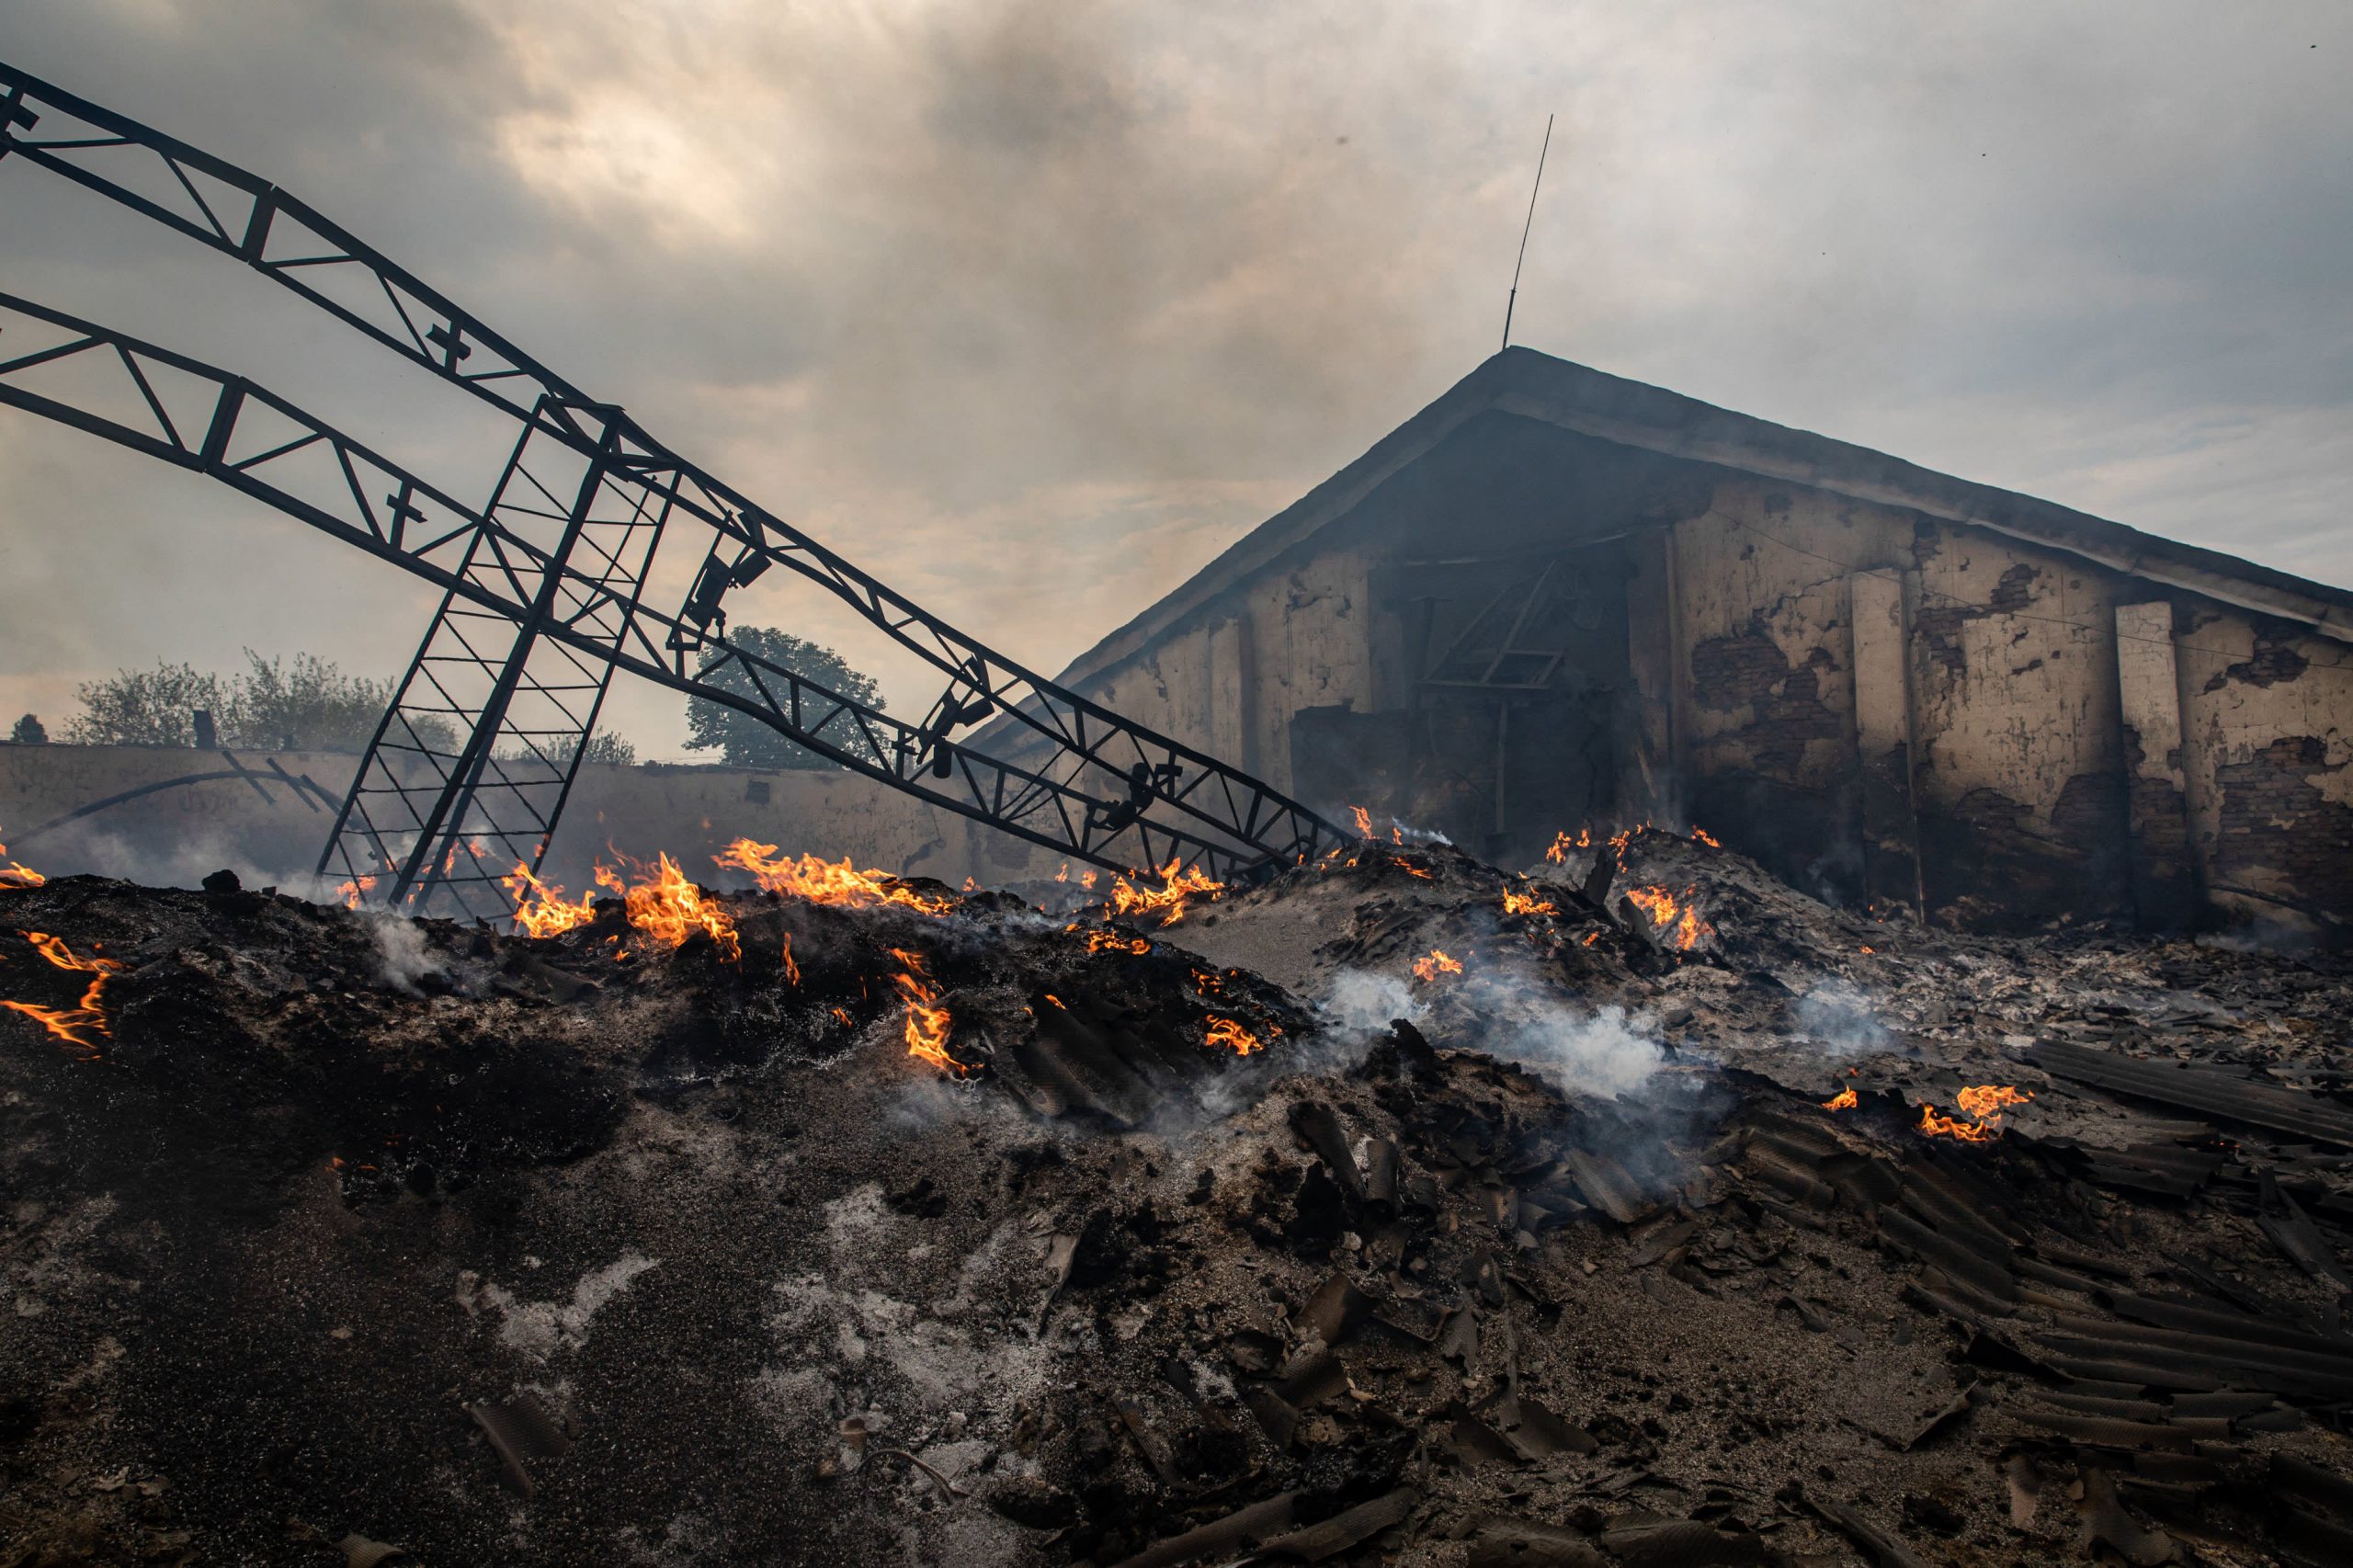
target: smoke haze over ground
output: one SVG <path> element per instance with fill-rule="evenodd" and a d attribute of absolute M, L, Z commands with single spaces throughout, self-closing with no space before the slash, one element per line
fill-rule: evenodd
<path fill-rule="evenodd" d="M 2353 581 L 2334 522 L 2353 497 L 2346 95 L 2353 17 L 2337 6 L 1986 6 L 1927 16 L 1860 4 L 1117 8 L 1031 1 L 790 9 L 745 4 L 246 6 L 0 1 L 7 59 L 286 184 L 675 445 L 975 634 L 1050 673 L 1396 424 L 1491 352 L 1543 117 L 1560 114 L 1515 332 L 1529 346 L 2313 575 Z M 47 608 L 40 633 L 0 640 L 0 709 L 65 718 L 75 681 L 163 656 L 228 668 L 241 645 L 315 652 L 358 672 L 394 674 L 432 606 L 426 588 L 220 488 L 15 413 L 0 421 L 0 578 Z M 9 288 L 247 371 L 406 460 L 481 459 L 449 398 L 240 270 L 20 163 L 0 168 Z M 931 694 L 908 664 L 870 652 L 841 609 L 788 598 L 773 574 L 730 609 L 836 645 L 910 709 Z M 631 687 L 607 711 L 653 757 L 682 755 L 678 699 Z"/>

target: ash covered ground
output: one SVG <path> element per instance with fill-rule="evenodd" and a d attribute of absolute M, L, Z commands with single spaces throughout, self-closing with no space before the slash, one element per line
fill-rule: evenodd
<path fill-rule="evenodd" d="M 1506 1563 L 2353 1562 L 2353 1341 L 2342 1316 L 2353 1205 L 2353 966 L 2087 930 L 1968 938 L 1824 909 L 1713 845 L 1646 831 L 1514 875 L 1439 847 L 1373 844 L 1252 890 L 1111 923 L 1070 883 L 978 894 L 884 882 L 838 903 L 762 891 L 700 899 L 665 932 L 608 899 L 542 940 L 356 913 L 254 891 L 177 892 L 78 877 L 1 892 L 1 1059 L 0 1563 Z"/>

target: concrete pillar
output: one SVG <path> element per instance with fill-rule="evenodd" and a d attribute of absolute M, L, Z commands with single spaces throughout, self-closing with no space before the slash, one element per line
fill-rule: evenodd
<path fill-rule="evenodd" d="M 1619 716 L 1619 732 L 1627 741 L 1621 748 L 1616 807 L 1626 822 L 1646 821 L 1677 822 L 1674 717 L 1678 693 L 1675 681 L 1675 600 L 1671 573 L 1671 528 L 1662 528 L 1627 540 L 1627 551 L 1633 570 L 1626 584 L 1629 677 L 1626 701 Z"/>
<path fill-rule="evenodd" d="M 1244 670 L 1246 619 L 1233 617 L 1211 627 L 1207 635 L 1208 734 L 1206 748 L 1211 756 L 1245 769 L 1250 720 L 1247 706 L 1249 697 Z"/>
<path fill-rule="evenodd" d="M 1894 572 L 1858 572 L 1849 576 L 1856 721 L 1860 764 L 1860 810 L 1866 893 L 1873 903 L 1901 902 L 1925 913 L 1918 852 L 1918 828 L 1913 788 L 1914 742 L 1905 584 Z"/>
<path fill-rule="evenodd" d="M 2190 926 L 2198 906 L 2198 872 L 2188 819 L 2174 612 L 2168 601 L 2119 605 L 2115 610 L 2120 705 L 2125 761 L 2133 890 L 2140 924 L 2149 930 L 2181 930 Z"/>

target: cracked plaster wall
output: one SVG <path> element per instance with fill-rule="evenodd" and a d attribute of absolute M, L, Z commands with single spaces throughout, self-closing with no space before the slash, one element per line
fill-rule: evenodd
<path fill-rule="evenodd" d="M 1241 584 L 1215 610 L 1168 636 L 1087 692 L 1118 712 L 1255 774 L 1279 790 L 1291 789 L 1290 720 L 1302 709 L 1336 706 L 1369 711 L 1372 699 L 1367 607 L 1369 562 L 1359 550 L 1343 549 L 1317 554 Z"/>
<path fill-rule="evenodd" d="M 1993 534 L 1922 521 L 1915 539 L 1916 583 L 1910 595 L 1915 792 L 1929 903 L 1962 924 L 1984 924 L 2020 915 L 2124 915 L 2131 908 L 2114 611 L 2127 583 L 2112 574 Z"/>

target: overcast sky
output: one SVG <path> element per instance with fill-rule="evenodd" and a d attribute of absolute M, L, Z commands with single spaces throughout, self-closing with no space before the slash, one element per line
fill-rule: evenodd
<path fill-rule="evenodd" d="M 1514 340 L 1589 365 L 2344 585 L 2353 575 L 2353 5 L 1871 0 L 1097 6 L 1068 0 L 784 4 L 778 0 L 0 1 L 0 57 L 256 171 L 369 238 L 570 378 L 980 639 L 1051 673 L 1422 406 L 1493 351 L 1544 117 L 1559 114 Z M 429 589 L 221 487 L 10 410 L 0 414 L 0 709 L 69 718 L 75 684 L 119 665 L 311 651 L 370 675 L 399 670 L 432 608 Z M 14 159 L 0 163 L 0 286 L 244 369 L 420 467 L 460 459 L 450 393 L 229 262 Z M 934 687 L 866 642 L 849 618 L 788 597 L 773 573 L 730 609 L 818 637 L 883 677 L 893 709 L 921 710 Z M 608 717 L 650 757 L 685 756 L 679 699 L 618 687 Z"/>

